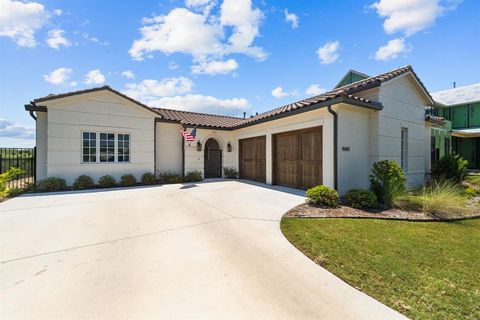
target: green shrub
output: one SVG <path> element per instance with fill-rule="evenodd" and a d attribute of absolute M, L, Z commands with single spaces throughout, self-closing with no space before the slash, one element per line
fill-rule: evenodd
<path fill-rule="evenodd" d="M 454 215 L 462 215 L 468 210 L 466 204 L 467 199 L 461 187 L 453 181 L 449 180 L 433 180 L 428 184 L 412 190 L 408 194 L 395 199 L 394 205 L 400 208 L 410 210 L 418 210 L 428 214 L 442 218 Z"/>
<path fill-rule="evenodd" d="M 370 176 L 370 182 L 371 186 L 370 188 L 375 194 L 380 202 L 387 206 L 391 206 L 395 199 L 405 194 L 406 190 L 406 179 L 403 171 L 396 161 L 392 160 L 383 160 L 373 164 L 372 172 Z"/>
<path fill-rule="evenodd" d="M 463 190 L 466 197 L 471 198 L 477 196 L 480 192 L 474 188 L 469 186 L 468 186 Z"/>
<path fill-rule="evenodd" d="M 110 188 L 115 186 L 116 185 L 116 181 L 114 177 L 110 175 L 104 175 L 99 178 L 98 183 L 102 188 Z"/>
<path fill-rule="evenodd" d="M 147 172 L 142 175 L 141 180 L 142 184 L 147 185 L 152 185 L 157 183 L 157 180 L 154 174 L 149 172 Z"/>
<path fill-rule="evenodd" d="M 184 178 L 184 181 L 187 182 L 196 182 L 201 181 L 203 180 L 202 175 L 202 173 L 198 171 L 190 171 L 188 172 L 187 172 Z"/>
<path fill-rule="evenodd" d="M 49 177 L 38 182 L 37 185 L 36 189 L 41 192 L 52 192 L 64 190 L 66 189 L 66 183 L 64 179 L 55 177 Z"/>
<path fill-rule="evenodd" d="M 130 174 L 126 174 L 126 175 L 121 176 L 120 185 L 123 186 L 134 186 L 137 182 L 137 181 L 134 175 Z"/>
<path fill-rule="evenodd" d="M 27 191 L 23 188 L 14 187 L 12 188 L 6 188 L 3 193 L 0 197 L 1 198 L 5 197 L 6 198 L 10 198 L 15 197 Z"/>
<path fill-rule="evenodd" d="M 369 190 L 359 189 L 350 189 L 345 195 L 345 197 L 347 204 L 354 208 L 372 208 L 376 206 L 377 200 L 376 194 Z"/>
<path fill-rule="evenodd" d="M 337 191 L 327 186 L 321 185 L 308 189 L 306 192 L 307 198 L 307 202 L 313 205 L 318 205 L 328 207 L 337 207 L 339 200 L 339 195 Z"/>
<path fill-rule="evenodd" d="M 25 173 L 25 171 L 18 168 L 12 167 L 12 168 L 5 172 L 1 174 L 0 175 L 0 196 L 3 197 L 2 193 L 7 190 L 8 183 L 14 178 L 18 175 Z"/>
<path fill-rule="evenodd" d="M 236 169 L 233 167 L 224 167 L 224 176 L 229 179 L 237 179 L 239 175 L 237 169 Z"/>
<path fill-rule="evenodd" d="M 179 174 L 171 172 L 165 171 L 159 173 L 159 181 L 162 183 L 168 184 L 173 183 L 181 183 L 182 181 L 182 176 Z"/>
<path fill-rule="evenodd" d="M 86 175 L 82 175 L 78 177 L 77 177 L 74 182 L 73 187 L 76 190 L 80 190 L 92 188 L 94 185 L 92 178 Z"/>
<path fill-rule="evenodd" d="M 452 180 L 456 182 L 461 182 L 467 174 L 468 161 L 463 159 L 460 155 L 454 154 L 450 154 L 442 157 L 438 162 L 435 168 L 433 168 L 431 173 L 433 179 L 438 180 Z"/>

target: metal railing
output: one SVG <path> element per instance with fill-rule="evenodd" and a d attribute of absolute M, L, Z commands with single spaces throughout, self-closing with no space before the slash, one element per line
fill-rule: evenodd
<path fill-rule="evenodd" d="M 22 170 L 24 173 L 17 175 L 14 179 L 9 182 L 8 187 L 12 188 L 14 187 L 21 188 L 27 185 L 35 182 L 36 170 L 36 148 L 0 148 L 0 174 L 5 172 L 9 170 L 14 167 Z"/>

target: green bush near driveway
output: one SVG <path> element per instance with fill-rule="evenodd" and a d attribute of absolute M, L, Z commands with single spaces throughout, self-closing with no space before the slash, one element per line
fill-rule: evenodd
<path fill-rule="evenodd" d="M 157 180 L 154 174 L 149 172 L 147 172 L 142 175 L 141 180 L 142 184 L 147 185 L 152 185 L 157 183 Z"/>
<path fill-rule="evenodd" d="M 170 184 L 177 183 L 181 183 L 182 181 L 182 177 L 180 174 L 172 172 L 167 171 L 163 171 L 159 173 L 159 179 L 160 183 Z"/>
<path fill-rule="evenodd" d="M 134 175 L 130 174 L 126 174 L 126 175 L 121 176 L 120 185 L 123 186 L 134 186 L 137 182 L 137 181 Z"/>
<path fill-rule="evenodd" d="M 94 187 L 94 182 L 92 178 L 86 175 L 82 175 L 78 177 L 77 177 L 74 182 L 73 187 L 75 190 L 79 190 L 88 189 Z"/>
<path fill-rule="evenodd" d="M 52 192 L 65 190 L 67 188 L 65 180 L 61 178 L 55 177 L 50 177 L 45 179 L 41 180 L 37 183 L 36 190 L 42 192 Z"/>
<path fill-rule="evenodd" d="M 419 222 L 371 219 L 283 218 L 281 222 L 281 228 L 287 239 L 311 259 L 348 283 L 383 303 L 413 319 L 480 319 L 480 285 L 479 276 L 480 254 L 480 219 L 449 222 Z"/>
<path fill-rule="evenodd" d="M 105 176 L 101 176 L 98 181 L 99 186 L 103 188 L 110 188 L 116 186 L 116 181 L 114 177 L 110 175 L 103 175 Z"/>
<path fill-rule="evenodd" d="M 202 175 L 203 174 L 199 171 L 190 171 L 186 173 L 184 178 L 184 182 L 198 182 L 203 180 Z"/>
<path fill-rule="evenodd" d="M 377 199 L 376 195 L 372 191 L 363 189 L 352 189 L 347 191 L 345 195 L 345 199 L 347 204 L 354 208 L 360 209 L 365 208 L 371 208 L 375 207 L 377 203 Z"/>
<path fill-rule="evenodd" d="M 324 185 L 320 185 L 309 189 L 306 192 L 307 198 L 307 202 L 312 205 L 322 206 L 329 207 L 337 207 L 339 202 L 339 196 L 338 192 L 334 189 Z"/>
<path fill-rule="evenodd" d="M 224 176 L 228 179 L 237 179 L 239 175 L 238 170 L 233 167 L 225 167 L 223 168 L 224 172 Z"/>

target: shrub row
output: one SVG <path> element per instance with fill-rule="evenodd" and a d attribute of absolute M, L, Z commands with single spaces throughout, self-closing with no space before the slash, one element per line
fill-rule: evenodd
<path fill-rule="evenodd" d="M 197 171 L 186 172 L 184 180 L 179 174 L 164 172 L 158 173 L 158 180 L 154 173 L 147 172 L 143 174 L 140 180 L 142 185 L 151 185 L 159 183 L 171 183 L 194 182 L 203 180 L 201 172 Z M 137 180 L 135 176 L 131 174 L 128 174 L 121 176 L 119 184 L 112 175 L 105 175 L 99 178 L 98 183 L 98 187 L 103 188 L 109 188 L 117 186 L 122 186 L 124 187 L 137 185 Z M 68 190 L 65 180 L 57 177 L 49 177 L 38 182 L 35 189 L 41 192 L 50 192 Z M 74 180 L 73 187 L 74 190 L 82 190 L 94 188 L 96 186 L 92 178 L 86 175 L 81 175 Z"/>

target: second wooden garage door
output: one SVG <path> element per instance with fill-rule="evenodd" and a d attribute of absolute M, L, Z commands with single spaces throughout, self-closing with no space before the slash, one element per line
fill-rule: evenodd
<path fill-rule="evenodd" d="M 239 140 L 240 153 L 239 151 L 240 178 L 262 182 L 265 182 L 266 178 L 266 136 L 261 136 L 259 137 Z"/>
<path fill-rule="evenodd" d="M 307 189 L 323 183 L 322 175 L 323 171 L 322 160 L 323 156 L 322 149 L 322 126 L 302 130 L 286 132 L 274 135 L 272 148 L 273 154 L 273 183 L 290 187 L 303 189 Z"/>

